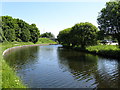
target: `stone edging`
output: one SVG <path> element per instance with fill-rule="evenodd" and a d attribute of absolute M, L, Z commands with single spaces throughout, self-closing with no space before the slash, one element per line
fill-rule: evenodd
<path fill-rule="evenodd" d="M 26 45 L 13 47 L 7 49 L 2 53 L 3 57 L 6 53 L 11 51 L 12 50 L 16 49 L 17 48 L 22 48 L 26 47 L 30 46 L 28 47 L 35 46 L 46 46 L 51 44 L 36 44 L 34 45 Z"/>

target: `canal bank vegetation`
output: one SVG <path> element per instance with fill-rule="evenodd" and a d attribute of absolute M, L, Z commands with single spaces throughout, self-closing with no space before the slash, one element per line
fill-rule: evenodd
<path fill-rule="evenodd" d="M 2 45 L 2 44 L 1 42 L 0 47 L 1 51 L 0 60 L 1 67 L 0 70 L 2 81 L 1 79 L 1 84 L 2 88 L 26 88 L 26 87 L 22 82 L 19 77 L 18 77 L 13 69 L 13 68 L 10 67 L 8 63 L 4 60 L 2 54 L 5 49 L 12 47 L 16 46 L 15 45 L 9 44 L 10 45 L 6 44 Z"/>
<path fill-rule="evenodd" d="M 57 35 L 58 41 L 58 42 L 63 45 L 63 47 L 78 49 L 78 50 L 87 52 L 97 54 L 108 57 L 112 57 L 119 58 L 120 50 L 120 19 L 119 21 L 120 14 L 119 10 L 120 6 L 120 1 L 111 1 L 106 3 L 106 7 L 101 10 L 98 15 L 97 21 L 99 26 L 98 28 L 96 27 L 92 24 L 88 22 L 83 23 L 83 22 L 76 24 L 72 27 L 65 29 L 59 32 L 58 37 Z M 117 40 L 117 46 L 115 45 L 101 45 L 100 41 L 106 39 L 104 38 L 111 37 L 111 43 L 112 41 L 113 40 Z"/>
<path fill-rule="evenodd" d="M 13 68 L 8 65 L 10 64 L 6 62 L 3 58 L 2 54 L 4 51 L 5 50 L 12 47 L 27 45 L 33 45 L 33 46 L 37 44 L 56 44 L 56 42 L 47 37 L 44 37 L 40 38 L 40 29 L 39 31 L 35 24 L 31 24 L 31 25 L 26 22 L 22 20 L 17 18 L 17 19 L 10 16 L 1 16 L 0 19 L 1 17 L 0 26 L 0 49 L 1 53 L 0 57 L 0 61 L 2 68 L 0 68 L 0 74 L 2 71 L 2 88 L 26 88 L 26 87 L 22 82 L 18 76 L 16 74 Z"/>
<path fill-rule="evenodd" d="M 2 88 L 26 88 L 26 87 L 22 82 L 18 76 L 16 74 L 12 68 L 10 68 L 10 67 L 6 62 L 6 61 L 2 59 L 1 61 L 2 63 Z"/>
<path fill-rule="evenodd" d="M 56 44 L 58 43 L 48 38 L 39 38 L 38 42 L 35 44 Z"/>
<path fill-rule="evenodd" d="M 115 58 L 119 59 L 120 57 L 119 53 L 120 55 L 120 48 L 118 46 L 114 45 L 97 45 L 95 46 L 90 46 L 86 48 L 87 52 L 94 54 L 100 55 L 106 57 Z"/>
<path fill-rule="evenodd" d="M 39 31 L 35 24 L 31 24 L 31 25 L 26 22 L 22 20 L 17 18 L 17 19 L 14 18 L 10 16 L 1 16 L 0 18 L 2 19 L 0 27 L 0 42 L 8 41 L 9 42 L 15 42 L 13 41 L 22 42 L 31 42 L 35 43 L 37 42 L 40 35 L 40 29 Z"/>
<path fill-rule="evenodd" d="M 2 73 L 2 88 L 25 88 L 28 87 L 24 85 L 20 79 L 16 74 L 13 68 L 9 66 L 9 65 L 3 58 L 1 53 L 0 59 L 1 57 L 0 63 L 1 61 L 2 67 L 1 71 Z M 31 42 L 6 42 L 0 43 L 0 47 L 2 51 L 0 52 L 3 53 L 3 51 L 9 48 L 19 46 L 27 45 L 31 45 L 42 44 L 40 45 L 45 44 L 56 44 L 56 42 L 51 40 L 48 38 L 39 38 L 38 42 L 35 44 Z"/>

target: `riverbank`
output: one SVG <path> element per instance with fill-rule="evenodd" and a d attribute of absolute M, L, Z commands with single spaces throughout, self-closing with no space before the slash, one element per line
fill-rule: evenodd
<path fill-rule="evenodd" d="M 97 45 L 95 46 L 90 46 L 85 49 L 81 49 L 80 47 L 76 47 L 73 49 L 78 50 L 83 52 L 90 53 L 95 55 L 99 55 L 107 58 L 114 58 L 119 59 L 120 57 L 119 53 L 120 55 L 120 48 L 118 46 L 114 45 Z"/>
<path fill-rule="evenodd" d="M 43 46 L 52 45 L 50 44 L 36 44 L 32 45 L 26 45 L 18 46 L 6 49 L 2 54 L 3 56 L 7 53 L 13 51 L 18 48 L 22 48 L 35 46 Z"/>
<path fill-rule="evenodd" d="M 48 45 L 52 43 L 52 41 L 54 45 L 56 42 L 55 42 L 51 40 L 49 41 L 51 42 L 47 42 L 43 40 L 45 42 L 38 42 L 35 44 L 34 44 L 31 42 L 9 42 L 1 43 L 0 46 L 1 51 L 0 60 L 1 65 L 0 66 L 1 66 L 0 70 L 1 74 L 0 72 L 1 75 L 0 76 L 2 76 L 2 81 L 1 85 L 2 83 L 2 88 L 27 88 L 27 87 L 20 79 L 16 74 L 13 68 L 9 66 L 9 65 L 3 58 L 2 53 L 4 55 L 6 53 L 11 50 L 18 48 L 22 48 L 28 46 L 26 47 L 31 46 L 39 46 Z"/>
<path fill-rule="evenodd" d="M 120 48 L 116 45 L 98 45 L 96 46 L 91 46 L 86 48 L 89 53 L 95 54 L 109 58 L 115 58 L 119 59 L 120 57 Z"/>

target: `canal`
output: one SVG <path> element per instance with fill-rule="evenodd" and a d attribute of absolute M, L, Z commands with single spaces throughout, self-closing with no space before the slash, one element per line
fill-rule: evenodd
<path fill-rule="evenodd" d="M 116 59 L 113 59 L 105 58 L 95 55 L 88 54 L 81 52 L 68 49 L 63 49 L 61 45 L 50 45 L 48 46 L 37 46 L 21 48 L 17 48 L 17 49 L 8 53 L 4 56 L 4 59 L 8 62 L 10 66 L 14 68 L 18 76 L 20 77 L 24 84 L 31 88 L 116 88 L 120 87 L 120 61 Z"/>

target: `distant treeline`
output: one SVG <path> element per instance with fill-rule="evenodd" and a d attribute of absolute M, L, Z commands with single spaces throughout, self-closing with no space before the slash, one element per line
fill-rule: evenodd
<path fill-rule="evenodd" d="M 35 43 L 37 42 L 40 35 L 40 31 L 38 29 L 35 24 L 32 24 L 30 25 L 26 22 L 20 19 L 16 19 L 11 17 L 12 16 L 1 16 L 0 19 L 1 17 L 0 30 L 0 42 L 8 41 L 11 42 L 15 41 L 22 42 L 30 42 L 28 41 Z"/>

